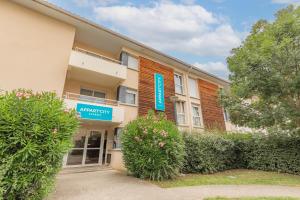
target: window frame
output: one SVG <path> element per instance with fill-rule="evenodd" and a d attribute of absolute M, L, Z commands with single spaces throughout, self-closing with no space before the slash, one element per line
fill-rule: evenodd
<path fill-rule="evenodd" d="M 196 104 L 191 104 L 192 112 L 191 111 L 192 115 L 192 123 L 193 127 L 202 127 L 201 115 L 200 111 L 201 112 L 200 106 Z M 197 108 L 198 112 L 198 115 L 197 116 L 195 115 L 194 114 L 194 108 Z M 199 122 L 199 125 L 195 124 L 195 120 L 193 119 L 197 118 Z"/>
<path fill-rule="evenodd" d="M 230 117 L 229 112 L 225 109 L 223 109 L 224 121 L 226 122 L 230 122 Z"/>
<path fill-rule="evenodd" d="M 174 78 L 175 92 L 177 94 L 184 95 L 185 91 L 184 86 L 184 79 L 183 75 L 178 73 L 174 73 Z M 181 81 L 181 86 L 180 84 L 176 84 L 176 76 L 182 78 L 180 79 Z M 176 90 L 177 86 L 181 88 L 181 93 L 180 93 L 177 91 Z"/>
<path fill-rule="evenodd" d="M 139 69 L 139 58 L 130 54 L 126 54 L 128 55 L 128 60 L 127 67 L 130 69 L 138 71 Z M 135 67 L 130 66 L 129 63 L 130 58 L 137 60 L 136 61 L 137 66 Z"/>
<path fill-rule="evenodd" d="M 187 125 L 186 112 L 186 102 L 184 101 L 177 101 L 176 104 L 176 121 L 178 125 Z M 183 116 L 184 122 L 182 123 L 180 123 L 178 119 L 180 118 L 177 116 L 180 116 L 178 115 Z M 180 112 L 177 110 L 179 110 L 177 106 L 179 103 L 181 108 L 181 110 L 184 112 Z"/>
<path fill-rule="evenodd" d="M 120 104 L 132 106 L 137 106 L 138 98 L 137 100 L 138 96 L 138 91 L 134 89 L 129 88 L 125 86 L 121 86 L 124 87 L 125 87 L 124 101 L 120 100 L 121 99 L 117 100 L 121 103 Z M 127 94 L 133 94 L 134 96 L 134 104 L 127 102 Z"/>
<path fill-rule="evenodd" d="M 80 87 L 79 95 L 87 96 L 90 97 L 102 99 L 106 99 L 106 93 L 102 91 L 93 89 L 89 89 L 85 87 Z M 81 94 L 81 90 L 85 90 L 90 91 L 92 92 L 92 96 L 89 95 Z M 104 98 L 98 97 L 93 95 L 95 95 L 95 91 L 96 92 L 104 94 Z"/>
<path fill-rule="evenodd" d="M 128 69 L 131 69 L 137 71 L 139 70 L 139 57 L 125 51 L 122 51 L 120 55 L 120 60 L 122 65 L 127 66 Z M 129 64 L 129 60 L 131 59 L 135 59 L 136 61 L 137 66 L 135 67 L 133 67 L 133 66 Z"/>
<path fill-rule="evenodd" d="M 193 98 L 195 98 L 199 99 L 199 91 L 197 79 L 190 77 L 188 77 L 189 96 Z M 194 90 L 195 89 L 194 93 L 195 91 L 195 96 L 192 95 L 192 91 L 193 91 L 191 85 L 192 87 L 191 81 L 194 81 L 195 85 L 195 86 Z"/>

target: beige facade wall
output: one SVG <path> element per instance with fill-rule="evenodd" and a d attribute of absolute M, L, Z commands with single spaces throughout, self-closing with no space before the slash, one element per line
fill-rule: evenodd
<path fill-rule="evenodd" d="M 127 72 L 127 79 L 121 83 L 121 85 L 137 90 L 138 90 L 138 71 L 130 69 L 128 69 Z"/>
<path fill-rule="evenodd" d="M 1 46 L 0 51 L 1 59 L 0 72 L 0 88 L 4 90 L 10 90 L 18 88 L 27 88 L 36 91 L 56 91 L 58 95 L 62 95 L 68 64 L 69 57 L 73 44 L 75 32 L 75 28 L 66 24 L 25 8 L 6 0 L 0 0 L 0 42 Z"/>
<path fill-rule="evenodd" d="M 191 132 L 200 132 L 204 131 L 203 120 L 201 109 L 200 94 L 198 98 L 192 97 L 190 97 L 189 85 L 189 78 L 193 78 L 193 79 L 197 80 L 199 77 L 182 70 L 175 69 L 175 74 L 178 74 L 182 76 L 183 80 L 183 96 L 182 94 L 178 94 L 176 93 L 177 98 L 178 96 L 178 100 L 183 101 L 185 102 L 186 116 L 186 124 L 184 125 L 179 125 L 179 129 L 182 131 Z M 201 127 L 195 127 L 193 126 L 192 109 L 192 105 L 197 105 L 199 109 L 201 118 Z"/>
<path fill-rule="evenodd" d="M 109 152 L 111 155 L 111 161 L 110 166 L 114 169 L 124 171 L 126 170 L 123 159 L 123 154 L 121 150 L 116 149 L 114 150 L 110 150 Z"/>

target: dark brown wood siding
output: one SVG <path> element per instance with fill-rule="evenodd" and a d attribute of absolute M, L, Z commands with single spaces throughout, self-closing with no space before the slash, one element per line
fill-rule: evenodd
<path fill-rule="evenodd" d="M 161 73 L 164 77 L 164 82 L 165 102 L 165 111 L 166 115 L 169 120 L 175 121 L 174 112 L 174 104 L 170 101 L 169 97 L 175 95 L 174 80 L 174 71 L 170 68 L 158 63 L 140 56 L 139 84 L 138 93 L 139 108 L 138 109 L 139 115 L 146 115 L 150 109 L 155 110 L 155 104 L 154 81 L 154 73 Z"/>
<path fill-rule="evenodd" d="M 198 82 L 201 100 L 201 106 L 204 124 L 204 125 L 206 129 L 215 129 L 226 130 L 225 125 L 222 107 L 219 105 L 218 100 L 218 91 L 219 87 L 216 85 L 212 83 L 203 80 L 199 80 Z"/>

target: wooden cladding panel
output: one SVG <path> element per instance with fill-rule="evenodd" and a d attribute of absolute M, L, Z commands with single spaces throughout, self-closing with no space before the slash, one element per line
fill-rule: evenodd
<path fill-rule="evenodd" d="M 222 107 L 219 105 L 218 100 L 218 94 L 217 94 L 219 87 L 216 85 L 212 83 L 203 80 L 199 80 L 198 83 L 199 87 L 199 91 L 201 99 L 201 105 L 204 124 L 205 128 L 208 129 L 213 129 L 226 130 L 225 124 Z"/>
<path fill-rule="evenodd" d="M 165 104 L 165 114 L 169 120 L 175 121 L 174 114 L 174 104 L 168 98 L 175 95 L 174 78 L 174 70 L 161 64 L 145 58 L 140 56 L 140 61 L 139 82 L 138 96 L 139 106 L 138 111 L 139 115 L 146 115 L 149 110 L 155 110 L 155 99 L 154 76 L 155 73 L 161 73 L 164 77 L 164 82 Z"/>

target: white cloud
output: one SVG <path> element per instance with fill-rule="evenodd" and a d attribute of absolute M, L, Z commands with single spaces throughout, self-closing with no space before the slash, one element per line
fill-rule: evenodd
<path fill-rule="evenodd" d="M 213 62 L 203 63 L 203 64 L 196 62 L 198 63 L 194 63 L 194 67 L 195 66 L 199 68 L 212 74 L 216 75 L 225 79 L 228 79 L 229 73 L 229 69 L 228 71 L 227 65 L 222 62 Z"/>
<path fill-rule="evenodd" d="M 300 5 L 300 0 L 272 0 L 273 3 L 282 4 L 289 4 Z"/>
<path fill-rule="evenodd" d="M 102 6 L 107 6 L 113 4 L 115 4 L 119 2 L 119 0 L 73 0 L 77 6 L 83 7 Z"/>
<path fill-rule="evenodd" d="M 99 6 L 94 9 L 97 19 L 101 22 L 107 22 L 117 29 L 122 31 L 132 37 L 158 49 L 165 51 L 172 51 L 183 52 L 196 55 L 205 56 L 227 56 L 232 48 L 236 47 L 240 44 L 241 40 L 240 34 L 233 29 L 231 25 L 222 18 L 217 16 L 191 1 L 185 0 L 185 3 L 193 3 L 191 4 L 176 4 L 169 1 L 160 1 L 146 6 L 144 5 L 139 7 L 134 5 L 112 6 Z"/>

